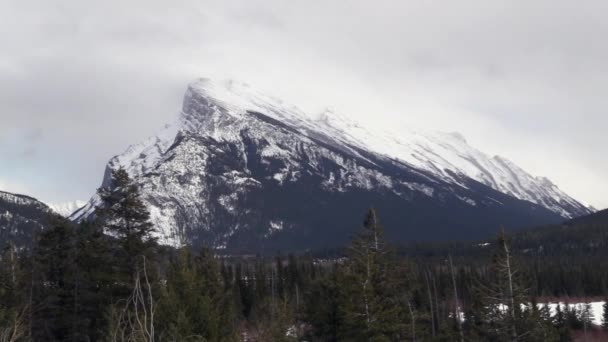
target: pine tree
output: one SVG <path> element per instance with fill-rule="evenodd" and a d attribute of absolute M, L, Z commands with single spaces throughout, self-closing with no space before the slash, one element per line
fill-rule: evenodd
<path fill-rule="evenodd" d="M 9 241 L 0 256 L 0 339 L 7 341 L 19 341 L 27 335 L 29 328 L 29 316 L 31 312 L 27 298 L 25 270 L 19 259 L 20 259 L 17 249 L 13 243 Z"/>
<path fill-rule="evenodd" d="M 587 303 L 585 303 L 581 305 L 579 312 L 580 319 L 583 325 L 585 340 L 587 339 L 588 330 L 593 326 L 593 318 L 594 320 L 591 304 Z"/>
<path fill-rule="evenodd" d="M 141 199 L 137 184 L 130 178 L 126 170 L 121 167 L 112 171 L 111 184 L 98 190 L 98 194 L 101 202 L 95 209 L 96 224 L 102 226 L 108 234 L 118 240 L 120 249 L 116 251 L 114 263 L 115 269 L 115 279 L 118 283 L 119 296 L 127 295 L 133 283 L 138 260 L 143 256 L 148 260 L 154 260 L 154 250 L 156 239 L 151 235 L 154 231 L 153 225 L 149 221 L 149 212 Z"/>
<path fill-rule="evenodd" d="M 150 215 L 140 195 L 137 184 L 130 178 L 128 172 L 121 167 L 112 171 L 111 180 L 108 185 L 97 190 L 101 203 L 96 207 L 94 224 L 102 228 L 115 242 L 110 255 L 105 261 L 111 265 L 110 273 L 112 280 L 108 293 L 111 304 L 107 307 L 104 319 L 108 324 L 104 335 L 111 336 L 117 334 L 138 338 L 146 336 L 147 339 L 154 339 L 155 332 L 154 312 L 159 291 L 157 279 L 158 275 L 156 252 L 156 240 L 153 235 L 154 231 L 153 225 L 149 221 Z M 134 322 L 144 322 L 136 325 Z"/>
<path fill-rule="evenodd" d="M 527 333 L 519 339 L 525 341 L 555 341 L 559 339 L 559 334 L 553 325 L 548 307 L 545 305 L 540 308 L 536 300 L 536 298 L 532 297 L 530 303 L 526 309 L 521 312 L 520 317 L 520 330 Z"/>
<path fill-rule="evenodd" d="M 26 264 L 2 262 L 0 274 L 1 289 L 9 289 L 14 304 L 6 303 L 0 297 L 0 305 L 6 308 L 19 307 L 20 316 L 13 316 L 21 320 L 20 327 L 31 326 L 27 336 L 33 340 L 69 340 L 73 341 L 98 340 L 106 324 L 103 319 L 104 305 L 109 297 L 108 286 L 112 281 L 107 266 L 111 263 L 107 252 L 107 239 L 100 229 L 92 229 L 91 223 L 78 226 L 64 219 L 56 217 L 49 222 L 51 227 L 43 231 L 37 236 L 35 246 L 23 259 Z M 8 258 L 2 258 L 15 261 L 16 253 L 7 250 Z M 93 230 L 98 233 L 92 235 Z M 9 279 L 10 283 L 3 280 Z"/>
<path fill-rule="evenodd" d="M 570 306 L 567 302 L 566 304 L 565 313 L 567 327 L 571 330 L 581 330 L 584 328 L 584 324 L 581 320 L 581 317 L 574 306 Z"/>
<path fill-rule="evenodd" d="M 605 330 L 608 330 L 608 298 L 604 300 L 602 318 L 602 325 Z"/>
<path fill-rule="evenodd" d="M 225 292 L 225 287 L 222 282 L 222 277 L 216 261 L 208 250 L 203 250 L 198 256 L 194 256 L 188 248 L 184 247 L 179 250 L 166 276 L 166 284 L 159 305 L 159 315 L 157 325 L 158 331 L 162 331 L 162 339 L 179 341 L 191 339 L 209 341 L 229 341 L 235 339 L 236 321 L 234 307 L 230 294 Z"/>
<path fill-rule="evenodd" d="M 72 324 L 79 319 L 74 311 L 74 295 L 76 280 L 78 273 L 75 260 L 76 254 L 75 235 L 72 226 L 66 222 L 57 222 L 52 228 L 41 233 L 33 257 L 34 284 L 33 293 L 34 308 L 33 323 L 34 340 L 70 340 L 75 332 Z"/>
<path fill-rule="evenodd" d="M 386 341 L 402 340 L 408 330 L 405 324 L 408 316 L 405 311 L 411 303 L 400 280 L 399 268 L 393 263 L 392 257 L 384 241 L 382 229 L 379 223 L 374 209 L 370 209 L 365 219 L 363 229 L 353 240 L 349 249 L 348 260 L 343 267 L 339 282 L 339 286 L 341 293 L 340 309 L 343 323 L 341 327 L 341 339 L 347 340 Z"/>
<path fill-rule="evenodd" d="M 314 337 L 319 340 L 332 342 L 338 340 L 338 330 L 341 324 L 340 319 L 340 314 L 338 310 L 339 287 L 336 272 L 332 272 L 330 276 L 326 278 L 318 279 L 312 284 L 310 289 L 306 296 L 306 321 L 312 325 Z"/>
<path fill-rule="evenodd" d="M 562 342 L 570 341 L 570 336 L 568 324 L 566 315 L 562 308 L 562 304 L 558 302 L 556 308 L 556 313 L 554 317 L 553 324 L 556 329 L 559 336 L 559 341 Z"/>
<path fill-rule="evenodd" d="M 98 194 L 101 200 L 101 204 L 96 208 L 95 215 L 109 234 L 119 240 L 126 255 L 133 263 L 137 256 L 144 255 L 149 256 L 156 240 L 151 234 L 155 231 L 152 224 L 149 221 L 150 215 L 145 205 L 141 199 L 137 184 L 132 180 L 126 170 L 122 167 L 112 171 L 111 185 L 107 187 L 103 187 L 98 190 Z"/>
<path fill-rule="evenodd" d="M 464 329 L 466 333 L 467 340 L 474 341 L 481 341 L 486 339 L 486 333 L 485 329 L 486 317 L 484 315 L 485 308 L 483 302 L 479 296 L 472 296 L 468 304 L 468 309 L 465 313 Z"/>
<path fill-rule="evenodd" d="M 486 325 L 484 333 L 491 339 L 496 339 L 502 341 L 518 341 L 539 339 L 540 340 L 556 338 L 557 334 L 551 322 L 543 319 L 534 299 L 532 298 L 532 307 L 528 304 L 530 300 L 518 275 L 518 270 L 514 264 L 508 240 L 502 230 L 497 239 L 497 249 L 493 258 L 492 269 L 494 277 L 492 281 L 486 284 L 482 283 L 478 285 L 480 295 L 483 301 L 482 314 L 486 319 Z M 522 306 L 528 307 L 528 310 L 522 310 Z"/>
<path fill-rule="evenodd" d="M 78 226 L 75 233 L 77 278 L 75 284 L 73 305 L 79 318 L 74 324 L 75 335 L 73 340 L 101 340 L 104 331 L 107 324 L 104 315 L 111 297 L 111 284 L 115 283 L 111 267 L 113 259 L 111 254 L 110 241 L 101 228 L 89 222 L 84 222 Z"/>

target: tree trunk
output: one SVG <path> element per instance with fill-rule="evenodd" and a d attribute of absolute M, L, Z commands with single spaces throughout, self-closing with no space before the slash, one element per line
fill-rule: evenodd
<path fill-rule="evenodd" d="M 439 303 L 437 290 L 435 278 L 434 277 L 430 280 L 432 280 L 434 297 L 435 297 L 435 310 L 437 321 L 437 329 L 439 333 L 441 326 L 441 312 L 439 309 Z"/>
<path fill-rule="evenodd" d="M 510 252 L 506 242 L 503 242 L 503 247 L 505 254 L 505 258 L 506 268 L 508 279 L 508 289 L 509 293 L 508 293 L 510 305 L 510 313 L 512 321 L 511 323 L 512 337 L 512 341 L 517 341 L 518 337 L 515 322 L 516 315 L 515 312 L 515 299 L 513 285 L 513 274 L 511 269 L 510 260 Z"/>
<path fill-rule="evenodd" d="M 409 310 L 412 320 L 412 341 L 415 342 L 416 340 L 416 317 L 415 312 L 411 304 L 411 302 L 408 298 L 408 306 Z"/>
<path fill-rule="evenodd" d="M 456 320 L 461 342 L 464 342 L 464 336 L 462 328 L 462 323 L 460 317 L 460 306 L 458 297 L 456 280 L 451 255 L 448 256 L 449 261 L 452 280 L 453 286 L 455 306 L 455 312 L 454 316 Z"/>
<path fill-rule="evenodd" d="M 436 337 L 435 317 L 433 307 L 433 303 L 431 290 L 429 278 L 429 272 L 426 270 L 424 271 L 427 288 L 429 303 L 431 320 L 432 332 L 432 337 Z"/>

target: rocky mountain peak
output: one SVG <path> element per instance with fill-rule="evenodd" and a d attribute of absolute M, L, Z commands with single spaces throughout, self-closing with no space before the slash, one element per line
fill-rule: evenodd
<path fill-rule="evenodd" d="M 162 242 L 174 245 L 187 243 L 222 248 L 256 250 L 263 246 L 275 248 L 282 243 L 307 247 L 346 239 L 359 220 L 354 211 L 364 212 L 371 204 L 386 212 L 386 220 L 404 229 L 391 232 L 397 240 L 423 238 L 427 232 L 415 231 L 416 222 L 428 221 L 429 237 L 445 234 L 444 238 L 480 235 L 483 230 L 499 224 L 526 225 L 558 220 L 588 213 L 588 209 L 555 187 L 550 187 L 504 158 L 492 157 L 468 145 L 461 135 L 452 133 L 407 131 L 392 133 L 362 126 L 347 116 L 328 109 L 315 120 L 299 109 L 241 82 L 199 79 L 188 86 L 179 118 L 145 141 L 132 146 L 109 162 L 104 185 L 111 169 L 123 166 L 138 183 Z M 94 195 L 88 205 L 71 217 L 76 220 L 87 219 L 98 201 Z M 322 239 L 316 235 L 333 226 Z"/>

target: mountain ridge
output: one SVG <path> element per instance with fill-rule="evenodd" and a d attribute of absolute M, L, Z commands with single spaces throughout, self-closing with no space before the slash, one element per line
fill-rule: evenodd
<path fill-rule="evenodd" d="M 52 209 L 44 203 L 30 196 L 2 191 L 0 191 L 0 242 L 4 243 L 11 241 L 20 247 L 31 246 L 36 233 L 45 229 L 54 216 L 56 215 Z"/>
<path fill-rule="evenodd" d="M 544 220 L 555 222 L 565 218 L 587 214 L 590 210 L 551 184 L 531 175 L 502 157 L 491 157 L 467 145 L 464 137 L 457 133 L 443 133 L 423 134 L 409 131 L 406 137 L 377 133 L 329 110 L 313 120 L 300 109 L 257 91 L 248 85 L 232 81 L 218 82 L 202 79 L 190 84 L 185 94 L 182 110 L 177 120 L 165 126 L 158 134 L 130 147 L 108 163 L 102 186 L 111 186 L 110 170 L 123 166 L 140 185 L 154 224 L 160 228 L 161 242 L 173 245 L 205 241 L 215 248 L 227 248 L 232 241 L 251 240 L 244 245 L 266 244 L 264 237 L 315 230 L 301 222 L 300 211 L 312 210 L 315 204 L 306 209 L 291 208 L 286 203 L 277 203 L 275 208 L 265 204 L 285 195 L 278 192 L 293 191 L 284 201 L 291 202 L 304 193 L 309 201 L 325 201 L 338 208 L 337 198 L 349 203 L 351 194 L 367 206 L 376 202 L 384 203 L 382 207 L 392 208 L 397 203 L 424 211 L 435 211 L 439 217 L 426 214 L 426 218 L 443 227 L 454 217 L 462 216 L 454 208 L 480 207 L 472 211 L 479 222 L 495 222 L 486 215 L 494 213 L 512 224 L 540 223 Z M 94 196 L 86 206 L 72 215 L 72 220 L 81 220 L 91 216 L 99 200 Z M 465 218 L 455 225 L 474 231 L 482 228 L 466 228 Z M 285 207 L 285 213 L 276 212 L 278 207 Z M 284 219 L 293 214 L 299 219 Z M 512 210 L 515 218 L 506 217 Z M 245 234 L 249 237 L 233 238 Z"/>

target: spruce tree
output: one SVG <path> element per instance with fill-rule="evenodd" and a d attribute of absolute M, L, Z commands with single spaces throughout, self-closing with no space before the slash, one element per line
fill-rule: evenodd
<path fill-rule="evenodd" d="M 562 304 L 558 302 L 556 308 L 556 313 L 554 317 L 553 324 L 557 331 L 559 337 L 559 341 L 562 342 L 570 341 L 570 331 L 568 325 L 566 314 L 562 308 Z"/>
<path fill-rule="evenodd" d="M 76 266 L 78 273 L 76 280 L 74 295 L 74 307 L 77 311 L 79 325 L 74 325 L 76 332 L 73 340 L 101 340 L 105 328 L 107 324 L 104 315 L 111 298 L 111 286 L 115 280 L 112 271 L 112 260 L 110 242 L 108 238 L 103 232 L 102 228 L 89 222 L 83 222 L 77 228 L 75 239 L 76 247 Z"/>
<path fill-rule="evenodd" d="M 226 288 L 222 282 L 222 277 L 216 260 L 209 251 L 203 250 L 198 256 L 194 256 L 188 248 L 184 247 L 179 250 L 176 257 L 172 261 L 166 276 L 166 282 L 159 304 L 157 328 L 162 334 L 160 338 L 174 341 L 193 340 L 216 341 L 230 341 L 235 340 L 236 322 L 234 305 L 229 293 L 225 292 Z"/>
<path fill-rule="evenodd" d="M 605 300 L 603 306 L 602 321 L 602 325 L 605 330 L 608 330 L 608 298 L 606 299 Z"/>
<path fill-rule="evenodd" d="M 594 320 L 591 304 L 587 303 L 582 303 L 579 311 L 580 319 L 583 325 L 583 329 L 585 338 L 586 341 L 587 339 L 588 330 L 593 326 L 593 318 Z"/>
<path fill-rule="evenodd" d="M 374 209 L 370 209 L 365 219 L 362 231 L 354 238 L 348 252 L 348 259 L 343 268 L 339 279 L 340 299 L 340 308 L 342 324 L 340 331 L 340 340 L 371 341 L 394 341 L 404 339 L 409 330 L 406 324 L 408 315 L 403 311 L 412 304 L 404 286 L 400 281 L 399 269 L 395 264 L 384 240 L 382 228 L 379 223 Z"/>
<path fill-rule="evenodd" d="M 329 277 L 315 280 L 312 284 L 306 296 L 306 308 L 305 310 L 306 316 L 305 320 L 311 324 L 312 328 L 312 334 L 316 340 L 327 341 L 333 342 L 338 340 L 338 330 L 341 324 L 340 320 L 339 305 L 338 299 L 340 292 L 336 272 L 332 272 Z"/>
<path fill-rule="evenodd" d="M 107 233 L 119 242 L 114 261 L 116 280 L 119 288 L 123 287 L 122 296 L 126 295 L 131 287 L 138 263 L 144 256 L 148 259 L 154 259 L 154 249 L 156 239 L 151 235 L 154 231 L 153 225 L 149 221 L 149 213 L 141 198 L 137 184 L 132 180 L 126 170 L 121 167 L 112 171 L 110 185 L 98 189 L 98 195 L 101 200 L 95 211 L 96 223 L 104 228 Z"/>
<path fill-rule="evenodd" d="M 57 222 L 52 228 L 41 233 L 33 257 L 33 271 L 34 276 L 33 291 L 34 312 L 32 324 L 33 324 L 33 340 L 71 340 L 74 333 L 73 323 L 79 319 L 73 309 L 75 296 L 74 295 L 76 280 L 78 276 L 75 260 L 76 253 L 75 238 L 72 226 L 66 222 Z"/>
<path fill-rule="evenodd" d="M 106 310 L 104 320 L 108 322 L 106 335 L 123 334 L 132 338 L 154 334 L 155 317 L 153 313 L 159 290 L 157 281 L 156 252 L 156 240 L 153 235 L 154 231 L 153 225 L 149 221 L 150 215 L 142 199 L 137 185 L 130 177 L 126 170 L 121 167 L 112 171 L 110 181 L 105 186 L 98 189 L 99 204 L 95 210 L 95 224 L 101 227 L 114 241 L 111 251 L 111 257 L 105 261 L 111 265 L 110 273 L 113 280 L 109 289 L 111 303 Z"/>
<path fill-rule="evenodd" d="M 37 236 L 36 243 L 30 255 L 24 258 L 25 264 L 1 264 L 8 266 L 0 268 L 0 281 L 2 290 L 11 288 L 10 293 L 20 311 L 21 328 L 32 325 L 28 332 L 28 338 L 35 340 L 67 340 L 74 341 L 99 340 L 106 325 L 103 316 L 105 305 L 109 300 L 108 286 L 113 280 L 107 266 L 112 263 L 107 250 L 107 239 L 100 229 L 94 227 L 89 223 L 78 226 L 64 219 L 56 217 L 50 223 L 51 227 L 43 231 Z M 5 260 L 15 260 L 15 253 L 10 252 Z M 0 303 L 4 307 L 11 308 L 10 303 Z M 30 312 L 24 317 L 25 310 Z M 8 278 L 10 282 L 3 281 Z"/>
<path fill-rule="evenodd" d="M 528 341 L 555 341 L 559 339 L 559 334 L 553 325 L 548 307 L 544 304 L 540 309 L 535 297 L 532 297 L 530 303 L 527 308 L 520 313 L 520 330 L 526 332 L 519 340 Z"/>
<path fill-rule="evenodd" d="M 28 291 L 26 271 L 20 260 L 20 256 L 15 246 L 12 241 L 8 241 L 0 256 L 0 337 L 5 340 L 9 340 L 20 341 L 27 336 L 29 331 L 31 331 L 29 326 L 30 322 L 31 307 L 28 301 Z"/>
<path fill-rule="evenodd" d="M 530 299 L 527 294 L 514 262 L 507 236 L 501 231 L 497 240 L 497 249 L 493 257 L 492 268 L 493 278 L 491 282 L 478 284 L 480 296 L 483 302 L 482 309 L 482 314 L 486 319 L 485 333 L 488 339 L 504 341 L 540 340 L 556 338 L 557 333 L 550 321 L 546 321 L 541 314 L 534 299 Z M 522 310 L 522 306 L 527 307 L 527 310 Z M 532 307 L 528 304 L 532 300 Z"/>
<path fill-rule="evenodd" d="M 584 328 L 584 324 L 581 319 L 581 315 L 577 311 L 576 307 L 572 305 L 572 306 L 567 303 L 566 302 L 565 314 L 567 325 L 570 330 L 581 330 Z"/>
<path fill-rule="evenodd" d="M 150 215 L 145 205 L 141 199 L 137 184 L 131 179 L 128 173 L 124 168 L 121 167 L 112 171 L 111 176 L 111 182 L 110 186 L 99 188 L 98 193 L 101 203 L 96 209 L 95 214 L 109 234 L 119 239 L 126 254 L 132 259 L 140 255 L 146 255 L 153 246 L 156 239 L 151 235 L 154 231 L 153 225 L 149 221 Z"/>

